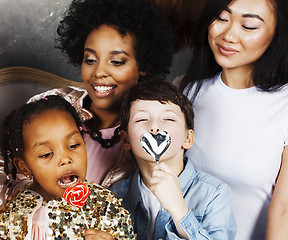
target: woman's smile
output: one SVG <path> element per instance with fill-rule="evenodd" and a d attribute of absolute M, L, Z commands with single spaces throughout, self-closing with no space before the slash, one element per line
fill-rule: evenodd
<path fill-rule="evenodd" d="M 100 110 L 111 111 L 115 111 L 127 91 L 138 82 L 139 75 L 139 71 L 134 49 L 133 36 L 128 32 L 124 37 L 114 28 L 111 26 L 103 25 L 98 28 L 93 30 L 87 37 L 84 48 L 84 58 L 81 67 L 81 75 L 86 88 L 92 101 L 90 111 L 92 108 L 94 113 Z"/>
<path fill-rule="evenodd" d="M 233 48 L 229 47 L 226 47 L 222 45 L 218 44 L 218 49 L 221 54 L 225 56 L 229 56 L 234 55 L 238 53 L 238 51 Z"/>
<path fill-rule="evenodd" d="M 94 84 L 91 84 L 91 85 L 94 90 L 96 96 L 100 98 L 102 97 L 106 97 L 110 95 L 114 90 L 117 86 L 115 85 L 101 84 L 97 84 L 98 83 Z"/>

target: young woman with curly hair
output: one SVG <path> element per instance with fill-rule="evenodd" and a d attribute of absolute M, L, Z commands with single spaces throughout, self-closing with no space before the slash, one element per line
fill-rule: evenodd
<path fill-rule="evenodd" d="M 147 0 L 73 0 L 64 15 L 57 30 L 59 36 L 56 40 L 56 47 L 61 49 L 64 54 L 68 56 L 69 62 L 80 68 L 85 89 L 72 87 L 51 90 L 36 96 L 31 99 L 35 100 L 53 94 L 60 95 L 70 102 L 75 107 L 83 122 L 85 132 L 84 136 L 88 157 L 87 180 L 109 187 L 114 182 L 129 175 L 134 172 L 135 166 L 130 153 L 122 151 L 120 140 L 120 106 L 123 98 L 128 89 L 141 81 L 147 81 L 159 76 L 164 78 L 170 67 L 172 55 L 172 36 L 162 11 L 151 2 Z"/>

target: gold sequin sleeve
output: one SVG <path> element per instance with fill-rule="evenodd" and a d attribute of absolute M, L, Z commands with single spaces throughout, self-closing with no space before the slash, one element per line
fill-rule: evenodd
<path fill-rule="evenodd" d="M 91 185 L 90 188 L 90 195 L 97 197 L 93 199 L 93 201 L 97 210 L 96 212 L 95 210 L 89 220 L 93 222 L 93 219 L 98 219 L 99 221 L 94 222 L 94 226 L 91 227 L 93 228 L 111 233 L 114 238 L 123 240 L 126 239 L 136 239 L 133 228 L 132 223 L 129 212 L 123 207 L 121 203 L 114 195 L 110 190 L 101 187 L 101 189 L 95 185 Z"/>

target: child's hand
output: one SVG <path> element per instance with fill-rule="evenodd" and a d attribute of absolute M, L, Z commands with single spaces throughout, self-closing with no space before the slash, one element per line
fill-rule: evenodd
<path fill-rule="evenodd" d="M 155 164 L 154 170 L 152 176 L 150 189 L 153 194 L 157 197 L 162 207 L 169 212 L 174 221 L 178 222 L 185 216 L 188 211 L 188 208 L 183 198 L 179 180 L 177 175 L 164 163 Z"/>
<path fill-rule="evenodd" d="M 155 165 L 152 176 L 150 189 L 153 194 L 157 197 L 162 207 L 169 212 L 175 224 L 177 230 L 180 237 L 184 239 L 188 239 L 188 237 L 180 225 L 180 222 L 187 213 L 189 209 L 188 208 L 184 200 L 181 189 L 179 180 L 177 175 L 164 163 L 160 163 Z"/>
<path fill-rule="evenodd" d="M 87 229 L 87 231 L 86 229 L 84 233 L 85 237 L 85 240 L 112 240 L 114 239 L 112 235 L 109 233 L 99 230 L 91 229 Z"/>

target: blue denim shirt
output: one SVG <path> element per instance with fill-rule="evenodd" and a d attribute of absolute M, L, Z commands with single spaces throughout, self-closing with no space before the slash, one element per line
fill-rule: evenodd
<path fill-rule="evenodd" d="M 180 222 L 181 227 L 190 239 L 200 240 L 205 239 L 233 240 L 236 233 L 236 223 L 232 212 L 230 200 L 231 200 L 231 192 L 227 184 L 223 183 L 218 179 L 206 173 L 195 169 L 190 160 L 184 159 L 185 163 L 185 167 L 179 177 L 181 187 L 184 199 L 189 209 L 188 213 Z M 141 179 L 139 169 L 135 174 L 127 179 L 122 180 L 114 184 L 111 188 L 117 198 L 123 198 L 122 205 L 130 212 L 135 232 L 138 240 L 145 240 L 145 235 L 147 230 L 148 218 L 148 213 L 143 204 L 139 188 Z M 161 209 L 157 216 L 155 230 L 154 239 L 181 239 L 178 235 L 173 220 L 167 210 Z M 167 193 L 167 198 L 171 193 Z"/>

